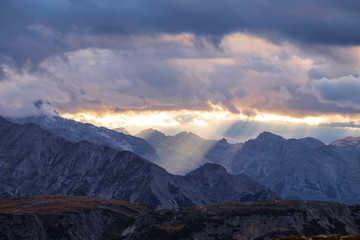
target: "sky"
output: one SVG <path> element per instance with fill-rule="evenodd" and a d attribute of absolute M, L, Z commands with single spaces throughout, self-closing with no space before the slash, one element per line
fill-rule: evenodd
<path fill-rule="evenodd" d="M 360 2 L 356 0 L 302 0 L 254 0 L 250 1 L 234 0 L 102 0 L 0 0 L 0 115 L 7 117 L 22 117 L 40 114 L 34 102 L 49 101 L 63 117 L 111 128 L 124 127 L 134 134 L 143 129 L 153 127 L 171 135 L 181 131 L 192 131 L 205 138 L 218 138 L 225 137 L 234 142 L 254 137 L 263 131 L 270 131 L 288 138 L 315 137 L 327 143 L 346 136 L 360 136 Z"/>

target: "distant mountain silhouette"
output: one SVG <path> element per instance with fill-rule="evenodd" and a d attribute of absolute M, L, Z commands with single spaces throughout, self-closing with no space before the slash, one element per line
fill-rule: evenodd
<path fill-rule="evenodd" d="M 75 143 L 68 141 L 53 134 L 32 123 L 20 125 L 8 121 L 0 116 L 0 196 L 4 198 L 12 196 L 43 195 L 53 194 L 100 197 L 118 199 L 141 203 L 156 209 L 208 204 L 223 201 L 239 201 L 261 199 L 278 199 L 279 195 L 243 176 L 235 177 L 223 170 L 219 175 L 216 166 L 213 171 L 197 171 L 192 174 L 195 178 L 173 175 L 169 173 L 164 169 L 152 163 L 129 151 L 119 151 L 104 145 L 98 145 L 83 141 Z M 231 186 L 223 186 L 223 189 L 231 189 L 225 192 L 220 188 L 208 188 L 207 181 L 203 182 L 204 178 L 215 184 L 231 184 Z"/>
<path fill-rule="evenodd" d="M 230 165 L 230 161 L 238 150 L 241 149 L 242 144 L 230 144 L 224 139 L 219 141 L 213 140 L 206 140 L 190 132 L 181 132 L 173 136 L 168 136 L 154 129 L 146 129 L 135 136 L 145 139 L 156 151 L 160 158 L 155 162 L 159 165 L 163 167 L 173 174 L 185 174 L 208 162 L 221 164 L 224 166 Z"/>

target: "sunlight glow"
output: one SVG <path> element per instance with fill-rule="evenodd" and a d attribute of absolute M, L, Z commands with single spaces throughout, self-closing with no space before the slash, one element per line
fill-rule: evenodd
<path fill-rule="evenodd" d="M 152 127 L 157 128 L 164 128 L 195 129 L 199 132 L 208 132 L 215 127 L 215 129 L 225 121 L 229 122 L 244 121 L 267 122 L 282 122 L 285 124 L 305 124 L 311 126 L 316 126 L 326 122 L 324 117 L 313 117 L 309 116 L 304 118 L 297 118 L 272 114 L 263 114 L 259 113 L 255 116 L 248 116 L 241 114 L 236 114 L 225 110 L 220 106 L 212 105 L 212 111 L 195 111 L 185 110 L 171 111 L 135 112 L 131 111 L 120 113 L 110 113 L 103 116 L 97 116 L 93 114 L 83 112 L 75 114 L 63 113 L 63 117 L 83 122 L 91 123 L 98 126 L 104 126 L 111 129 L 122 127 L 136 129 L 144 129 Z"/>
<path fill-rule="evenodd" d="M 271 114 L 262 114 L 255 117 L 254 116 L 254 120 L 263 122 L 264 121 L 281 121 L 291 123 L 305 123 L 305 124 L 314 126 L 315 125 L 319 125 L 319 124 L 324 122 L 325 121 L 324 118 L 320 117 L 311 117 L 299 118 L 295 118 L 288 116 L 282 116 Z"/>

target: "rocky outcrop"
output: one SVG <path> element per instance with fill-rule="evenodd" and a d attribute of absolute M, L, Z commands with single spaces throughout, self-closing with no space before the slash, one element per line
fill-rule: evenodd
<path fill-rule="evenodd" d="M 345 147 L 358 149 L 359 151 L 360 147 L 360 138 L 358 137 L 345 137 L 347 138 L 340 139 L 333 142 L 330 145 L 341 147 Z"/>
<path fill-rule="evenodd" d="M 334 233 L 360 234 L 359 211 L 359 207 L 353 207 L 337 203 L 302 201 L 255 201 L 257 202 L 229 203 L 224 203 L 213 205 L 158 211 L 148 215 L 139 216 L 135 223 L 135 227 L 131 233 L 129 233 L 126 239 L 222 239 L 237 239 L 241 240 L 260 239 L 270 239 L 284 236 L 295 235 L 310 235 Z"/>
<path fill-rule="evenodd" d="M 199 168 L 185 175 L 186 182 L 197 192 L 205 196 L 208 202 L 214 203 L 234 201 L 246 201 L 264 199 L 281 199 L 280 195 L 261 185 L 255 182 L 244 174 L 234 175 L 229 174 L 223 166 L 216 164 L 207 163 Z"/>
<path fill-rule="evenodd" d="M 133 224 L 138 215 L 152 212 L 152 210 L 144 206 L 138 204 L 116 200 L 111 200 L 82 197 L 50 196 L 37 196 L 31 197 L 14 198 L 0 201 L 0 239 L 101 239 L 123 239 L 122 232 Z"/>
<path fill-rule="evenodd" d="M 140 205 L 121 201 L 89 198 L 85 197 L 42 196 L 9 199 L 0 201 L 0 239 L 125 239 L 129 240 L 142 239 L 174 240 L 181 239 L 207 239 L 211 240 L 232 239 L 248 240 L 257 239 L 270 239 L 296 235 L 307 236 L 322 234 L 360 234 L 360 206 L 350 206 L 338 203 L 305 201 L 287 201 L 277 200 L 246 202 L 233 202 L 210 205 L 155 211 Z"/>
<path fill-rule="evenodd" d="M 321 235 L 311 236 L 291 236 L 274 239 L 272 240 L 325 240 L 323 239 L 330 240 L 356 240 L 360 239 L 360 235 L 344 234 L 319 234 Z"/>

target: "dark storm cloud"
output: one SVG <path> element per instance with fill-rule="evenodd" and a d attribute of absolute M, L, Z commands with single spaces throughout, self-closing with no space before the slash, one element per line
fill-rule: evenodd
<path fill-rule="evenodd" d="M 45 103 L 44 102 L 43 100 L 38 100 L 33 102 L 34 106 L 38 109 L 40 109 L 40 106 Z"/>
<path fill-rule="evenodd" d="M 336 79 L 331 79 L 323 78 L 314 83 L 315 84 L 315 88 L 318 94 L 318 96 L 322 101 L 335 103 L 340 106 L 354 106 L 358 108 L 360 105 L 360 78 L 356 76 L 351 75 L 343 77 Z"/>
<path fill-rule="evenodd" d="M 336 122 L 325 124 L 321 124 L 321 126 L 335 127 L 338 128 L 355 128 L 360 129 L 360 125 L 355 123 L 356 122 L 351 121 L 349 122 Z"/>
<path fill-rule="evenodd" d="M 0 68 L 0 81 L 4 81 L 3 80 L 5 76 L 5 74 L 2 68 Z"/>
<path fill-rule="evenodd" d="M 320 1 L 290 1 L 286 0 L 270 1 L 261 0 L 249 1 L 241 1 L 229 0 L 225 1 L 205 0 L 194 1 L 190 0 L 124 0 L 120 1 L 110 0 L 99 1 L 91 0 L 86 1 L 78 0 L 43 0 L 21 1 L 1 0 L 0 5 L 0 52 L 22 63 L 29 59 L 33 62 L 37 62 L 50 55 L 87 47 L 107 47 L 108 42 L 88 41 L 81 40 L 81 36 L 104 36 L 161 33 L 172 33 L 189 32 L 207 37 L 216 43 L 224 35 L 238 30 L 261 35 L 276 41 L 283 39 L 291 39 L 303 44 L 320 44 L 353 45 L 360 44 L 360 2 L 355 0 L 351 1 L 324 0 Z M 79 37 L 69 38 L 72 33 L 76 33 Z"/>
<path fill-rule="evenodd" d="M 327 73 L 320 72 L 315 69 L 310 69 L 308 72 L 308 77 L 311 79 L 320 79 L 325 77 L 329 77 L 325 74 Z"/>

